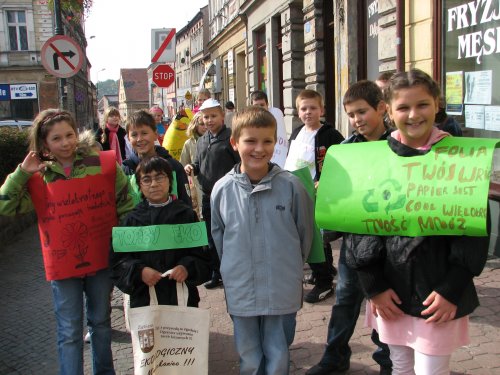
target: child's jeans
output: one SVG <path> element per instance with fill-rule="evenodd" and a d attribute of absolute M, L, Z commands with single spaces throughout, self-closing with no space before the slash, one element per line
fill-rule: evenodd
<path fill-rule="evenodd" d="M 451 355 L 440 356 L 428 355 L 418 352 L 411 348 L 406 346 L 393 345 L 389 345 L 391 358 L 393 366 L 392 373 L 394 375 L 450 375 L 450 361 Z"/>
<path fill-rule="evenodd" d="M 271 315 L 248 317 L 243 317 L 231 315 L 234 326 L 234 333 L 236 348 L 240 358 L 240 375 L 287 375 L 289 372 L 289 366 L 290 358 L 289 347 L 292 343 L 295 335 L 296 319 L 296 313 L 281 315 Z"/>
<path fill-rule="evenodd" d="M 81 278 L 71 278 L 51 282 L 54 300 L 57 328 L 57 342 L 61 375 L 83 375 L 83 310 L 84 292 L 86 297 L 86 311 L 91 341 L 93 365 L 93 373 L 101 375 L 115 375 L 111 347 L 110 294 L 113 288 L 109 269 L 99 271 L 94 275 Z"/>

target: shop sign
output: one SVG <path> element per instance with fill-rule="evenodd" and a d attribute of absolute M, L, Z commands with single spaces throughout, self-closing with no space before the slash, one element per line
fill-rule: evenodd
<path fill-rule="evenodd" d="M 0 84 L 0 101 L 6 101 L 10 100 L 10 89 L 8 84 Z"/>
<path fill-rule="evenodd" d="M 37 84 L 16 84 L 14 85 L 10 85 L 10 95 L 12 100 L 33 99 L 37 99 Z"/>
<path fill-rule="evenodd" d="M 444 48 L 443 65 L 443 79 L 446 102 L 446 111 L 448 115 L 454 115 L 456 120 L 467 127 L 481 131 L 500 131 L 500 91 L 496 89 L 500 84 L 500 29 L 499 0 L 485 1 L 443 0 L 443 39 L 442 44 Z"/>
<path fill-rule="evenodd" d="M 233 50 L 229 50 L 231 51 L 228 51 L 228 56 L 227 54 L 228 60 L 228 74 L 230 75 L 234 74 L 234 59 Z"/>

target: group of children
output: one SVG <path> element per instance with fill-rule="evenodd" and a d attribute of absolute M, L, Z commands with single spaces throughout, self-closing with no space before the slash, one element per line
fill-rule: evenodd
<path fill-rule="evenodd" d="M 197 176 L 201 192 L 201 207 L 209 238 L 208 250 L 201 248 L 111 254 L 107 267 L 110 233 L 93 238 L 90 226 L 87 237 L 98 244 L 87 247 L 90 251 L 106 253 L 105 266 L 95 268 L 84 266 L 72 270 L 67 277 L 59 278 L 57 273 L 50 272 L 58 329 L 58 347 L 62 374 L 83 374 L 82 354 L 83 293 L 87 299 L 87 316 L 94 359 L 94 373 L 114 374 L 111 351 L 110 303 L 111 279 L 124 292 L 131 295 L 131 307 L 149 305 L 148 286 L 155 286 L 160 304 L 176 304 L 175 282 L 186 282 L 190 291 L 189 306 L 198 306 L 199 297 L 196 286 L 209 279 L 208 288 L 224 284 L 227 308 L 233 323 L 241 374 L 289 374 L 289 348 L 294 338 L 297 311 L 301 308 L 303 267 L 311 248 L 314 222 L 314 202 L 299 179 L 271 161 L 277 139 L 277 120 L 267 109 L 251 106 L 234 114 L 231 130 L 224 125 L 224 111 L 217 101 L 208 98 L 200 106 L 195 128 L 203 121 L 190 162 L 183 167 L 163 149 L 155 146 L 156 126 L 153 116 L 147 111 L 138 111 L 127 118 L 126 133 L 135 153 L 123 161 L 123 170 L 115 161 L 110 169 L 105 156 L 78 142 L 76 124 L 68 112 L 56 110 L 43 111 L 36 117 L 32 130 L 30 152 L 0 188 L 0 214 L 9 215 L 36 209 L 38 216 L 50 217 L 54 212 L 45 212 L 33 186 L 42 186 L 47 201 L 58 201 L 76 179 L 93 197 L 102 194 L 112 197 L 113 223 L 128 226 L 191 223 L 199 219 L 191 207 L 186 174 Z M 327 346 L 320 362 L 306 374 L 327 374 L 348 369 L 351 352 L 348 343 L 358 317 L 363 296 L 369 300 L 368 322 L 373 329 L 373 340 L 380 346 L 381 370 L 392 374 L 448 374 L 451 351 L 468 342 L 467 316 L 479 305 L 472 278 L 479 275 L 486 261 L 487 237 L 440 236 L 416 237 L 394 236 L 384 237 L 342 233 L 344 240 L 341 248 L 336 301 L 328 328 Z M 321 122 L 324 107 L 321 95 L 311 90 L 302 90 L 297 99 L 298 114 L 304 125 L 293 132 L 289 148 L 290 164 L 297 168 L 308 167 L 314 180 L 318 185 L 326 151 L 333 144 L 386 140 L 393 153 L 409 158 L 428 152 L 432 145 L 449 135 L 434 127 L 440 94 L 438 84 L 418 69 L 395 74 L 390 80 L 384 97 L 374 82 L 362 81 L 351 86 L 345 94 L 343 104 L 355 133 L 345 141 L 332 126 Z M 326 262 L 313 271 L 320 294 L 332 288 L 331 248 L 325 245 Z M 47 275 L 54 265 L 47 254 L 57 252 L 49 240 L 60 236 L 53 227 L 44 228 L 44 221 L 39 223 Z M 107 126 L 101 136 L 109 139 L 109 149 L 119 151 L 118 130 Z M 125 174 L 134 175 L 141 200 L 134 208 Z M 392 132 L 383 124 L 386 111 L 397 129 Z M 100 213 L 83 206 L 84 214 L 93 218 Z M 101 186 L 97 178 L 101 175 L 114 183 Z M 410 249 L 404 261 L 401 269 L 401 251 Z M 171 268 L 170 276 L 161 276 Z"/>

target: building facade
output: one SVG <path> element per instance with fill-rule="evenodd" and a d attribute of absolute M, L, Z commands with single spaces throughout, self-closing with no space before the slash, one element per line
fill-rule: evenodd
<path fill-rule="evenodd" d="M 148 89 L 148 84 L 147 69 L 138 68 L 136 69 L 120 69 L 120 77 L 118 86 L 118 107 L 121 117 L 125 120 L 127 119 L 128 115 L 139 109 L 147 109 L 149 104 Z"/>
<path fill-rule="evenodd" d="M 175 78 L 176 86 L 176 97 L 177 109 L 180 107 L 191 106 L 192 102 L 186 98 L 186 94 L 192 90 L 191 79 L 191 50 L 190 23 L 189 23 L 176 33 L 176 57 L 175 66 L 176 80 Z"/>
<path fill-rule="evenodd" d="M 80 71 L 74 76 L 61 81 L 46 71 L 42 65 L 41 56 L 41 49 L 45 42 L 54 35 L 54 22 L 53 11 L 47 7 L 47 1 L 39 0 L 5 0 L 0 5 L 0 118 L 5 119 L 14 118 L 32 120 L 37 113 L 44 109 L 51 108 L 63 107 L 73 113 L 79 127 L 91 127 L 96 120 L 95 95 L 95 90 L 89 79 L 88 72 L 91 65 L 85 60 Z M 63 33 L 71 37 L 85 51 L 87 43 L 82 29 L 83 18 L 75 17 L 62 17 L 62 25 Z M 62 90 L 58 87 L 61 82 Z"/>
<path fill-rule="evenodd" d="M 200 89 L 203 85 L 202 78 L 204 79 L 205 65 L 209 55 L 207 52 L 207 45 L 209 37 L 208 20 L 208 5 L 200 9 L 200 11 L 193 19 L 190 23 L 191 25 L 190 32 L 191 46 L 190 50 L 191 56 L 191 89 L 190 93 L 192 98 L 188 101 L 188 105 L 194 107 L 196 98 Z"/>

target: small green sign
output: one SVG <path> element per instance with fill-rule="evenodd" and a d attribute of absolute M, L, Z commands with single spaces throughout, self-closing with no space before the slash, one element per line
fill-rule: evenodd
<path fill-rule="evenodd" d="M 198 222 L 196 223 L 170 225 L 158 225 L 135 227 L 114 227 L 112 231 L 112 244 L 114 252 L 133 252 L 163 250 L 198 247 L 208 245 L 206 226 L 204 222 Z"/>

